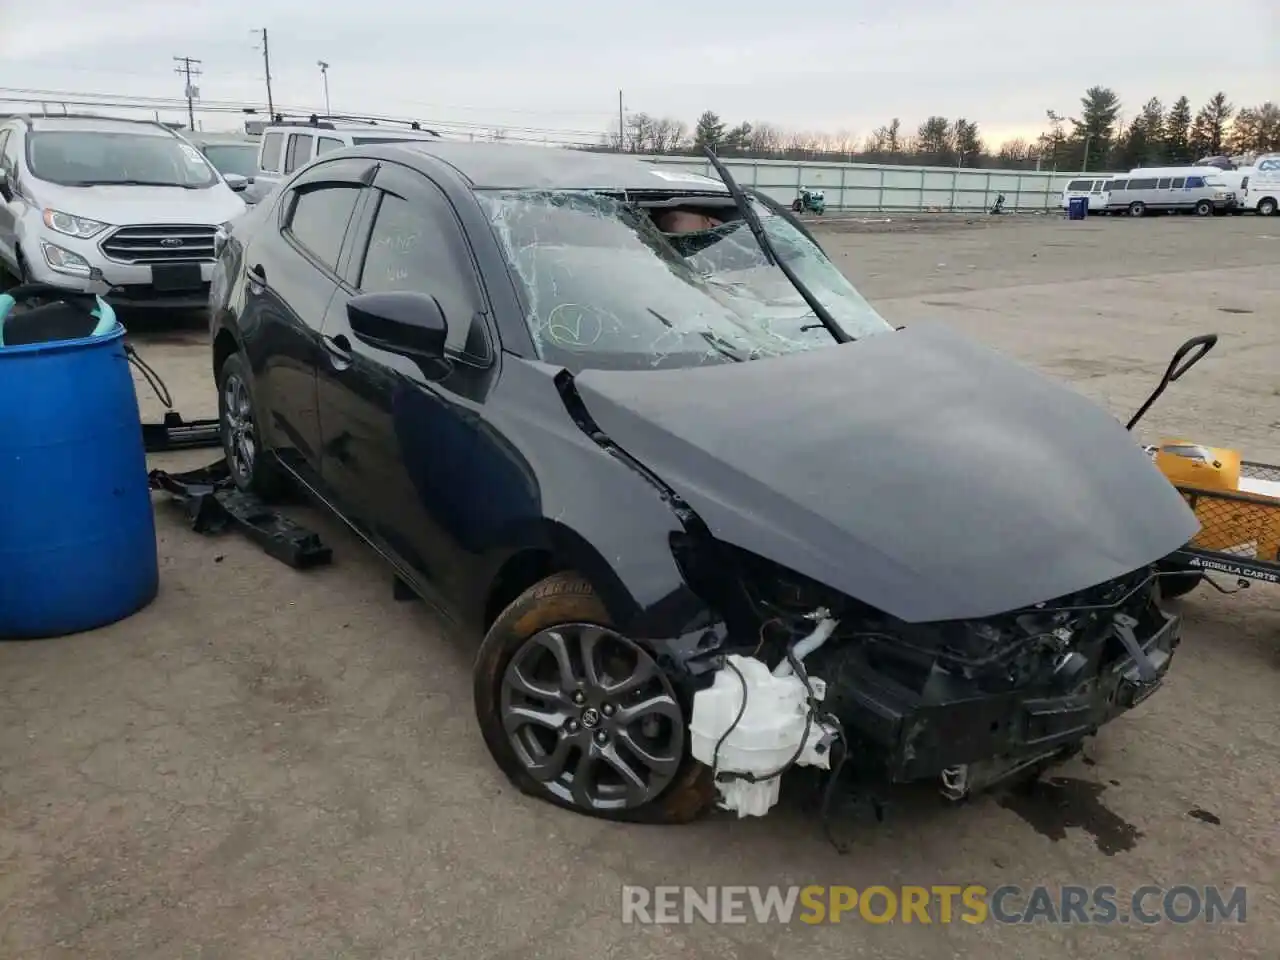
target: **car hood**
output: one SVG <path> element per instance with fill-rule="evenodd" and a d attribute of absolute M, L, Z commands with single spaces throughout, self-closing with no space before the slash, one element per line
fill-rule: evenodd
<path fill-rule="evenodd" d="M 190 190 L 177 187 L 127 186 L 108 186 L 78 187 L 41 183 L 32 190 L 40 206 L 114 225 L 153 224 L 198 224 L 217 225 L 228 221 L 244 210 L 244 202 L 224 183 L 220 182 L 209 188 Z"/>
<path fill-rule="evenodd" d="M 665 371 L 586 371 L 574 380 L 590 416 L 612 440 L 665 482 L 696 511 L 715 537 L 792 569 L 908 622 L 979 618 L 1058 598 L 1136 570 L 1182 547 L 1199 529 L 1194 515 L 1120 423 L 1082 395 L 938 324 L 924 324 L 839 346 L 749 362 Z"/>

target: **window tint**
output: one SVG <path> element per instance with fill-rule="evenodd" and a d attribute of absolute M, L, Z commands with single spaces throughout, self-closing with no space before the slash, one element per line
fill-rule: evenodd
<path fill-rule="evenodd" d="M 474 322 L 475 315 L 484 309 L 472 262 L 456 219 L 443 197 L 432 195 L 415 198 L 412 203 L 393 194 L 383 193 L 373 224 L 368 248 L 360 275 L 359 288 L 365 292 L 415 291 L 431 294 L 439 302 L 448 321 L 447 349 L 483 358 L 487 355 L 482 325 Z"/>
<path fill-rule="evenodd" d="M 1126 190 L 1128 185 L 1127 180 L 1114 180 L 1110 182 L 1109 189 L 1113 192 Z"/>
<path fill-rule="evenodd" d="M 280 164 L 283 135 L 279 132 L 265 134 L 261 155 L 261 167 L 264 171 L 275 172 L 280 172 Z"/>
<path fill-rule="evenodd" d="M 312 138 L 310 134 L 291 134 L 289 142 L 284 173 L 291 173 L 311 160 Z"/>
<path fill-rule="evenodd" d="M 1182 177 L 1178 177 L 1172 179 L 1171 188 L 1174 189 L 1183 189 L 1186 183 L 1186 178 Z"/>
<path fill-rule="evenodd" d="M 1194 189 L 1203 188 L 1205 185 L 1205 179 L 1201 176 L 1189 176 L 1186 181 L 1186 189 Z"/>
<path fill-rule="evenodd" d="M 1133 179 L 1129 181 L 1128 189 L 1133 190 L 1150 190 L 1155 188 L 1157 182 L 1156 178 L 1143 178 L 1141 179 Z"/>
<path fill-rule="evenodd" d="M 325 137 L 321 136 L 318 140 L 316 151 L 316 156 L 335 150 L 342 149 L 345 145 L 342 141 L 331 137 Z"/>
<path fill-rule="evenodd" d="M 1072 191 L 1085 192 L 1089 191 L 1092 185 L 1092 181 L 1088 180 L 1073 180 L 1068 183 L 1067 190 Z"/>
<path fill-rule="evenodd" d="M 1157 183 L 1157 189 L 1166 190 L 1170 188 L 1171 178 L 1160 178 Z"/>
<path fill-rule="evenodd" d="M 361 189 L 357 185 L 343 184 L 325 186 L 309 190 L 296 192 L 287 230 L 291 236 L 331 270 L 335 271 L 345 233 Z"/>

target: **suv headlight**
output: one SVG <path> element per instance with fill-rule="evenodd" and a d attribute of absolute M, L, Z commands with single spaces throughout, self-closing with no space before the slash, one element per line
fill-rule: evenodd
<path fill-rule="evenodd" d="M 64 235 L 81 239 L 89 239 L 100 233 L 107 228 L 108 224 L 91 219 L 80 217 L 51 209 L 43 209 L 43 220 L 46 226 L 56 232 Z"/>

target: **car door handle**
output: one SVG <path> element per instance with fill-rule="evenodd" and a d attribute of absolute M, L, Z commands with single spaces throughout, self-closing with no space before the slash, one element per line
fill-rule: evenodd
<path fill-rule="evenodd" d="M 324 336 L 323 342 L 331 363 L 335 369 L 344 369 L 350 365 L 352 361 L 351 343 L 345 335 L 341 334 L 334 337 Z"/>

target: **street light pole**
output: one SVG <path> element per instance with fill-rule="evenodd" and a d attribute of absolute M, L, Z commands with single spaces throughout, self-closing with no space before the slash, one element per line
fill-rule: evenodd
<path fill-rule="evenodd" d="M 317 63 L 321 71 L 324 85 L 325 105 L 326 116 L 331 114 L 328 79 L 327 78 L 327 72 L 330 64 L 320 59 Z"/>

